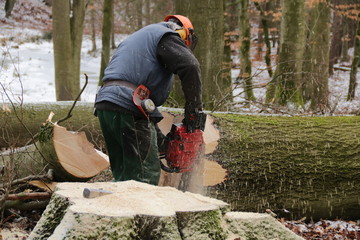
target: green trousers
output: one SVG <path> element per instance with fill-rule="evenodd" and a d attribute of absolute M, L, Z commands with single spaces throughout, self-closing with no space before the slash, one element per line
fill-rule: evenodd
<path fill-rule="evenodd" d="M 160 163 L 157 142 L 157 134 L 154 123 L 145 119 L 136 118 L 130 114 L 108 111 L 104 111 L 98 110 L 97 113 L 105 141 L 110 161 L 111 170 L 115 181 L 119 181 L 134 180 L 156 185 L 158 184 L 160 176 Z"/>

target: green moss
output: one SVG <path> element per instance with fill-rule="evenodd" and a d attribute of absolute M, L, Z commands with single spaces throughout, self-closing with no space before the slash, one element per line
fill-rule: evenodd
<path fill-rule="evenodd" d="M 267 208 L 291 210 L 294 218 L 306 216 L 317 218 L 321 217 L 325 218 L 342 216 L 350 218 L 359 217 L 360 185 L 360 177 L 358 173 L 360 169 L 360 117 L 291 117 L 269 116 L 251 116 L 231 114 L 215 114 L 215 122 L 221 130 L 221 139 L 217 150 L 213 155 L 213 159 L 219 159 L 221 164 L 228 170 L 228 181 L 216 188 L 217 192 L 213 195 L 231 204 L 235 211 L 263 211 Z M 353 205 L 357 206 L 358 214 L 354 213 Z M 344 202 L 353 204 L 344 206 Z"/>
<path fill-rule="evenodd" d="M 180 232 L 183 239 L 187 239 L 191 240 L 192 239 L 196 240 L 207 239 L 220 240 L 226 238 L 226 234 L 223 229 L 221 225 L 222 214 L 220 210 L 211 210 L 213 211 L 191 212 L 178 212 L 177 216 L 179 227 Z"/>
<path fill-rule="evenodd" d="M 69 205 L 69 203 L 66 199 L 62 197 L 57 194 L 53 194 L 51 198 L 50 202 L 43 213 L 42 217 L 41 218 L 35 227 L 28 239 L 31 240 L 35 240 L 46 239 L 50 236 L 51 236 L 55 229 L 59 224 L 64 216 Z"/>

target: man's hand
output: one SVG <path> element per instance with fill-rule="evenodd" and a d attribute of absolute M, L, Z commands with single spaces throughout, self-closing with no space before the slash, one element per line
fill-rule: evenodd
<path fill-rule="evenodd" d="M 185 117 L 183 121 L 183 123 L 186 127 L 187 128 L 187 132 L 192 132 L 197 129 L 204 131 L 206 120 L 206 115 L 203 111 L 196 109 L 192 111 L 187 111 L 185 108 Z"/>

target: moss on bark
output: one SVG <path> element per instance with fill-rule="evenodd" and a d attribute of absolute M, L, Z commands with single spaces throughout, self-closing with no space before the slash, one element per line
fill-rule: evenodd
<path fill-rule="evenodd" d="M 220 198 L 231 204 L 233 209 L 243 211 L 263 211 L 268 208 L 275 210 L 286 209 L 292 213 L 287 217 L 296 218 L 306 216 L 314 218 L 333 218 L 337 217 L 357 219 L 360 217 L 360 176 L 359 172 L 360 168 L 360 117 L 287 117 L 265 116 L 249 116 L 230 114 L 218 114 L 216 118 L 217 124 L 221 126 L 222 132 L 222 137 L 217 151 L 213 157 L 220 160 L 229 173 L 228 180 L 222 185 L 217 187 L 215 196 Z"/>

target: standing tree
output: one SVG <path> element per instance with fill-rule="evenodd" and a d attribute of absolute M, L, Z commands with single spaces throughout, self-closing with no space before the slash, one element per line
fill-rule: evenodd
<path fill-rule="evenodd" d="M 246 100 L 249 101 L 255 100 L 255 95 L 254 97 L 253 89 L 251 71 L 251 62 L 250 58 L 251 38 L 250 28 L 249 11 L 249 0 L 239 0 L 239 8 L 240 12 L 239 21 L 240 35 L 239 33 L 240 41 L 240 72 L 239 79 L 242 81 Z"/>
<path fill-rule="evenodd" d="M 299 106 L 303 104 L 301 93 L 301 84 L 300 86 L 304 47 L 304 41 L 305 25 L 304 21 L 305 17 L 305 0 L 292 0 L 294 1 L 282 0 L 282 7 L 283 10 L 281 24 L 281 33 L 280 44 L 279 61 L 273 77 L 267 89 L 266 98 L 267 103 L 274 102 L 280 105 L 285 105 L 289 102 Z"/>
<path fill-rule="evenodd" d="M 137 29 L 141 29 L 143 26 L 143 11 L 142 13 L 143 5 L 143 1 L 141 0 L 136 0 L 136 8 L 137 12 L 136 10 L 137 25 Z"/>
<path fill-rule="evenodd" d="M 53 35 L 54 51 L 55 75 L 56 101 L 74 100 L 78 96 L 80 89 L 80 57 L 82 41 L 83 28 L 83 24 L 86 6 L 86 1 L 84 0 L 71 1 L 53 0 L 52 6 L 53 20 Z"/>
<path fill-rule="evenodd" d="M 5 17 L 7 18 L 11 16 L 11 13 L 14 6 L 16 2 L 16 0 L 6 0 L 4 10 L 5 8 Z"/>
<path fill-rule="evenodd" d="M 202 0 L 192 1 L 194 0 L 176 0 L 176 13 L 189 17 L 193 24 L 199 41 L 194 52 L 201 65 L 201 69 L 203 86 L 203 100 L 206 109 L 212 109 L 220 104 L 224 98 L 222 94 L 226 89 L 224 91 L 224 80 L 222 76 L 223 69 L 222 68 L 224 49 L 224 34 L 223 25 L 224 19 L 223 0 L 212 1 Z M 175 85 L 174 98 L 180 103 L 182 98 L 178 90 L 177 92 L 178 86 Z"/>
<path fill-rule="evenodd" d="M 332 14 L 331 19 L 332 17 L 331 34 L 331 43 L 329 61 L 329 74 L 333 76 L 334 70 L 334 64 L 338 63 L 339 60 L 341 55 L 341 45 L 342 45 L 341 41 L 342 35 L 342 22 L 343 16 L 337 11 L 335 10 L 331 12 Z M 334 0 L 332 1 L 335 7 L 336 6 L 343 0 Z"/>
<path fill-rule="evenodd" d="M 329 59 L 330 37 L 330 9 L 327 3 L 323 1 L 315 0 L 317 1 L 311 1 L 309 5 L 307 30 L 306 33 L 307 37 L 304 55 L 303 72 L 303 94 L 304 100 L 311 102 L 311 110 L 324 111 L 328 106 L 328 84 L 329 72 L 323 69 L 329 69 Z"/>
<path fill-rule="evenodd" d="M 98 85 L 100 86 L 102 83 L 102 79 L 104 75 L 104 71 L 106 67 L 109 62 L 110 57 L 111 39 L 111 35 L 113 23 L 113 1 L 111 0 L 105 0 L 103 4 L 103 15 L 102 36 L 102 42 L 101 61 L 100 74 L 99 81 Z"/>
<path fill-rule="evenodd" d="M 91 35 L 92 47 L 91 52 L 95 52 L 97 50 L 96 41 L 96 6 L 95 8 L 94 0 L 89 0 L 90 16 L 91 31 Z"/>
<path fill-rule="evenodd" d="M 354 99 L 355 97 L 355 91 L 357 84 L 356 80 L 357 68 L 359 67 L 360 61 L 360 13 L 358 16 L 357 23 L 357 27 L 355 39 L 354 54 L 351 69 L 350 76 L 350 80 L 348 93 L 347 100 L 350 101 Z"/>
<path fill-rule="evenodd" d="M 270 77 L 272 77 L 271 57 L 271 46 L 269 34 L 269 22 L 267 14 L 267 9 L 271 9 L 270 8 L 271 1 L 261 4 L 261 2 L 257 2 L 258 0 L 256 1 L 254 1 L 254 3 L 257 9 L 260 13 L 261 24 L 263 29 L 264 39 L 264 40 L 266 47 L 265 57 L 264 57 L 266 65 L 267 65 L 267 70 Z"/>

